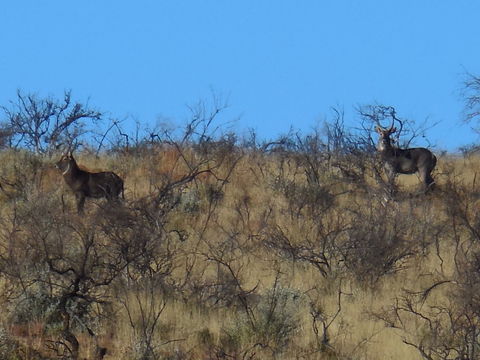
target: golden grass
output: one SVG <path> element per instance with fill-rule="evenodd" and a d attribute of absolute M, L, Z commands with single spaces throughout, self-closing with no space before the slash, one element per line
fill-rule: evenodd
<path fill-rule="evenodd" d="M 429 284 L 435 271 L 439 265 L 438 258 L 433 253 L 421 259 L 420 263 L 412 262 L 407 270 L 384 278 L 373 292 L 370 288 L 363 289 L 348 281 L 336 286 L 311 267 L 287 262 L 279 264 L 266 254 L 261 253 L 253 257 L 247 255 L 241 261 L 246 268 L 242 273 L 245 288 L 249 289 L 258 286 L 258 292 L 263 293 L 272 286 L 275 278 L 275 268 L 280 267 L 282 285 L 305 293 L 316 287 L 323 288 L 320 304 L 328 316 L 333 317 L 338 309 L 337 289 L 342 290 L 341 310 L 329 329 L 329 335 L 335 348 L 341 355 L 364 359 L 422 359 L 418 352 L 402 342 L 403 335 L 399 329 L 387 328 L 380 321 L 372 319 L 369 314 L 390 306 L 395 297 L 406 287 L 419 289 Z M 243 202 L 247 202 L 251 211 L 248 225 L 252 233 L 256 233 L 262 225 L 260 219 L 268 206 L 283 208 L 285 199 L 276 196 L 260 171 L 253 169 L 247 157 L 239 165 L 225 190 L 225 199 L 219 211 L 218 223 L 233 224 L 239 216 L 234 209 Z M 162 318 L 164 325 L 172 329 L 171 338 L 176 339 L 184 338 L 186 348 L 195 348 L 199 345 L 197 335 L 206 328 L 213 335 L 214 343 L 219 341 L 223 329 L 228 328 L 235 320 L 234 314 L 224 310 L 216 310 L 206 313 L 194 310 L 179 303 L 174 303 L 166 308 L 165 314 Z M 301 326 L 291 343 L 296 347 L 305 348 L 316 342 L 311 324 L 312 319 L 306 306 L 299 309 Z M 480 164 L 480 158 L 470 159 L 444 159 L 445 167 L 452 167 L 466 185 L 474 183 L 476 176 L 475 168 Z M 400 187 L 406 192 L 418 186 L 418 178 L 414 176 L 400 176 L 398 180 Z M 443 174 L 446 170 L 440 161 L 437 171 L 437 182 L 439 187 L 444 185 L 445 178 Z M 447 273 L 452 266 L 450 257 L 445 256 L 444 268 Z M 275 164 L 267 163 L 261 172 L 273 171 Z M 299 232 L 294 223 L 286 223 L 292 233 Z M 328 350 L 323 354 L 313 354 L 311 358 L 328 358 Z M 405 207 L 404 211 L 416 211 L 405 204 L 399 204 Z M 292 357 L 292 351 L 283 358 Z M 136 176 L 134 182 L 139 180 Z"/>
<path fill-rule="evenodd" d="M 326 278 L 312 266 L 281 259 L 268 250 L 256 248 L 244 252 L 240 247 L 230 263 L 237 272 L 245 289 L 255 289 L 261 296 L 271 290 L 278 276 L 283 287 L 293 289 L 306 296 L 298 310 L 299 326 L 284 354 L 276 355 L 276 359 L 291 359 L 296 354 L 302 354 L 302 359 L 334 359 L 349 358 L 375 360 L 388 359 L 421 359 L 419 352 L 403 343 L 405 333 L 400 329 L 387 327 L 371 315 L 390 307 L 404 288 L 421 289 L 429 285 L 440 269 L 440 261 L 434 250 L 424 256 L 409 259 L 405 270 L 381 278 L 374 287 L 362 286 L 350 278 Z M 253 243 L 249 236 L 260 237 L 267 223 L 275 223 L 287 230 L 293 241 L 303 242 L 302 236 L 308 233 L 308 221 L 300 222 L 286 215 L 287 200 L 274 191 L 274 175 L 278 164 L 268 159 L 256 159 L 246 156 L 238 164 L 228 183 L 223 186 L 224 196 L 212 216 L 208 213 L 209 205 L 201 195 L 199 213 L 191 214 L 179 212 L 172 215 L 170 226 L 183 226 L 190 238 L 179 246 L 185 254 L 193 254 L 199 264 L 193 275 L 204 281 L 215 281 L 219 275 L 217 265 L 203 256 L 227 241 L 228 233 L 240 233 L 239 240 L 246 248 Z M 227 330 L 234 328 L 242 309 L 238 304 L 229 307 L 201 306 L 178 299 L 165 297 L 166 304 L 155 332 L 160 344 L 159 353 L 170 354 L 181 349 L 193 359 L 206 359 L 214 347 L 219 345 Z M 179 178 L 187 169 L 175 150 L 170 149 L 150 155 L 147 160 L 132 157 L 110 158 L 106 157 L 78 156 L 78 162 L 92 171 L 109 170 L 116 172 L 125 179 L 126 197 L 130 200 L 149 194 L 159 184 Z M 133 353 L 136 334 L 123 307 L 116 303 L 119 309 L 112 335 L 105 329 L 103 341 L 110 350 L 105 359 L 126 359 Z M 436 173 L 437 185 L 441 189 L 452 176 L 473 190 L 477 189 L 476 169 L 480 168 L 480 157 L 464 158 L 440 158 Z M 316 346 L 317 339 L 313 330 L 308 301 L 322 308 L 328 323 L 332 321 L 328 330 L 332 350 L 326 349 L 322 352 L 309 352 L 305 350 Z M 36 178 L 38 191 L 49 192 L 54 196 L 72 197 L 62 183 L 50 160 L 43 163 Z M 15 183 L 16 174 L 12 165 L 21 162 L 18 154 L 1 153 L 0 160 L 11 165 L 2 170 L 1 177 Z M 419 181 L 416 176 L 400 176 L 398 180 L 401 190 L 406 193 L 415 191 Z M 443 274 L 454 272 L 450 246 L 445 245 L 440 249 L 443 260 Z M 445 215 L 436 194 L 426 200 L 433 204 L 429 214 L 434 222 Z M 187 191 L 202 191 L 216 182 L 207 176 L 187 185 Z M 424 212 L 420 201 L 412 204 L 407 201 L 396 204 L 400 212 L 418 212 L 420 217 Z M 140 306 L 131 295 L 127 294 L 132 318 L 138 323 L 140 315 Z M 16 189 L 5 184 L 0 200 L 8 205 L 8 198 Z M 446 301 L 446 292 L 436 292 L 430 301 Z M 351 202 L 354 195 L 347 194 L 337 200 L 339 204 Z M 184 267 L 179 266 L 173 275 L 180 280 L 184 274 Z M 227 177 L 227 168 L 217 170 L 218 178 Z M 334 217 L 342 212 L 341 208 L 327 216 Z M 162 296 L 159 292 L 156 305 L 161 304 Z M 139 297 L 140 301 L 149 302 L 148 297 Z M 269 209 L 278 209 L 268 216 Z M 416 324 L 412 323 L 408 327 L 414 330 Z M 302 175 L 291 178 L 297 181 Z M 206 231 L 199 235 L 205 225 Z M 341 291 L 340 302 L 337 294 Z"/>

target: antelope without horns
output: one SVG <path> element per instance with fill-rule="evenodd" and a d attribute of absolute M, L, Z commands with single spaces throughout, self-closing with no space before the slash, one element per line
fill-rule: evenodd
<path fill-rule="evenodd" d="M 62 171 L 63 178 L 75 195 L 77 204 L 77 209 L 78 213 L 83 213 L 85 198 L 105 198 L 110 201 L 118 199 L 120 194 L 124 197 L 124 182 L 119 176 L 112 172 L 98 172 L 94 173 L 83 170 L 79 168 L 75 159 L 71 151 L 63 155 L 55 166 Z"/>
<path fill-rule="evenodd" d="M 394 126 L 397 120 L 403 127 L 403 123 L 395 116 L 395 112 L 393 109 L 390 114 L 392 119 L 392 123 L 389 128 L 384 128 L 379 124 L 374 128 L 380 136 L 377 145 L 377 150 L 384 161 L 389 184 L 393 187 L 396 174 L 411 174 L 418 173 L 422 182 L 425 193 L 433 188 L 435 182 L 431 174 L 435 167 L 437 162 L 436 156 L 429 150 L 423 147 L 402 149 L 397 147 L 392 144 L 392 140 L 390 136 L 398 130 Z"/>

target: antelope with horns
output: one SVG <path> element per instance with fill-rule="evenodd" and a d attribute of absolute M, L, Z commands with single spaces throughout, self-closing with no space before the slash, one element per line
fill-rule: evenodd
<path fill-rule="evenodd" d="M 68 153 L 62 155 L 61 159 L 56 163 L 56 167 L 61 171 L 64 179 L 67 184 L 74 193 L 76 198 L 77 206 L 77 210 L 79 214 L 83 213 L 84 204 L 87 197 L 94 198 L 105 198 L 110 201 L 118 199 L 121 193 L 124 199 L 124 182 L 119 176 L 112 172 L 101 172 L 93 173 L 80 169 L 77 164 L 71 151 L 66 152 Z"/>
<path fill-rule="evenodd" d="M 435 167 L 437 162 L 437 158 L 430 150 L 421 147 L 417 148 L 412 148 L 402 149 L 397 147 L 392 144 L 392 140 L 390 136 L 398 130 L 393 126 L 397 120 L 402 128 L 403 124 L 396 116 L 394 109 L 390 109 L 390 116 L 392 119 L 392 123 L 389 128 L 384 128 L 379 124 L 374 128 L 380 136 L 377 145 L 377 150 L 380 154 L 385 164 L 385 168 L 390 186 L 393 188 L 394 184 L 394 180 L 397 174 L 411 174 L 418 173 L 422 182 L 425 193 L 434 187 L 434 180 L 431 174 Z"/>

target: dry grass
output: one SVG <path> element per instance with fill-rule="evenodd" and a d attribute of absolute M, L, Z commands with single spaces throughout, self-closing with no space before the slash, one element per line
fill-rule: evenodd
<path fill-rule="evenodd" d="M 185 207 L 171 214 L 168 225 L 170 229 L 181 228 L 188 234 L 188 239 L 175 245 L 179 250 L 170 281 L 180 284 L 185 277 L 186 265 L 195 262 L 189 281 L 199 285 L 217 282 L 228 276 L 228 269 L 214 259 L 219 249 L 231 247 L 223 256 L 240 280 L 243 289 L 252 290 L 255 295 L 248 299 L 252 307 L 277 284 L 296 293 L 300 298 L 292 315 L 298 316 L 298 327 L 292 332 L 287 346 L 283 351 L 272 355 L 269 349 L 259 348 L 247 352 L 248 340 L 238 346 L 236 356 L 257 354 L 255 358 L 300 359 L 421 359 L 419 352 L 402 341 L 414 334 L 417 324 L 413 318 L 405 327 L 413 332 L 408 335 L 404 329 L 387 326 L 374 315 L 392 306 L 406 288 L 420 290 L 429 286 L 439 273 L 446 275 L 455 273 L 451 244 L 442 244 L 439 255 L 431 244 L 424 252 L 408 257 L 402 270 L 382 276 L 371 285 L 359 282 L 332 260 L 332 270 L 326 277 L 313 266 L 301 261 L 292 261 L 263 246 L 262 242 L 273 223 L 287 232 L 294 244 L 303 244 L 306 237 L 315 238 L 319 220 L 332 227 L 341 216 L 347 224 L 354 210 L 359 210 L 371 200 L 350 192 L 337 197 L 333 208 L 325 213 L 323 218 L 292 217 L 289 211 L 289 200 L 274 188 L 279 166 L 278 161 L 250 154 L 241 160 L 225 185 L 206 174 L 185 186 L 181 196 L 190 196 L 195 210 Z M 225 344 L 226 335 L 239 330 L 244 320 L 242 304 L 237 301 L 227 304 L 200 297 L 199 301 L 158 290 L 153 306 L 148 295 L 127 293 L 123 301 L 128 304 L 130 319 L 121 300 L 114 302 L 116 310 L 112 328 L 99 329 L 100 342 L 109 349 L 105 359 L 128 359 L 135 355 L 138 329 L 142 315 L 142 305 L 158 310 L 165 304 L 154 331 L 157 355 L 166 359 L 210 359 L 221 358 L 218 351 Z M 126 196 L 129 201 L 148 195 L 162 184 L 180 178 L 188 169 L 176 150 L 168 149 L 150 155 L 145 159 L 125 156 L 96 158 L 89 156 L 78 156 L 79 163 L 92 170 L 112 170 L 125 178 Z M 438 191 L 427 197 L 411 197 L 406 194 L 415 193 L 418 180 L 416 176 L 401 176 L 398 180 L 404 199 L 391 206 L 400 214 L 414 213 L 432 224 L 440 223 L 446 216 L 441 194 L 449 180 L 456 179 L 476 193 L 476 171 L 480 164 L 480 158 L 440 158 L 436 175 Z M 50 160 L 45 160 L 39 165 L 30 162 L 28 170 L 38 166 L 37 175 L 25 180 L 38 193 L 46 192 L 55 197 L 64 196 L 72 213 L 74 208 L 71 194 L 61 185 L 60 176 L 50 165 Z M 14 187 L 21 173 L 14 170 L 25 160 L 26 154 L 2 153 L 2 190 L 1 198 L 3 215 L 11 212 L 12 200 L 18 190 Z M 320 349 L 310 310 L 311 303 L 322 311 L 322 318 L 328 325 L 329 344 Z M 207 199 L 212 186 L 220 187 L 224 197 L 213 205 Z M 440 303 L 447 301 L 448 292 L 438 290 L 429 300 Z M 303 176 L 288 169 L 286 177 L 296 182 L 304 181 Z M 216 169 L 217 179 L 228 177 L 228 166 Z M 87 201 L 87 211 L 91 214 L 95 210 L 94 201 Z M 82 342 L 92 341 L 86 336 L 80 338 Z M 25 338 L 20 334 L 14 333 L 15 338 Z"/>

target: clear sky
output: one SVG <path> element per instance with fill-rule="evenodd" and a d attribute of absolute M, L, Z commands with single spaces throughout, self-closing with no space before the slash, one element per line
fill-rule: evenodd
<path fill-rule="evenodd" d="M 465 70 L 480 75 L 480 1 L 414 0 L 288 0 L 90 0 L 76 1 L 54 0 L 4 0 L 0 12 L 0 104 L 4 105 L 15 97 L 16 90 L 58 96 L 66 89 L 71 89 L 75 98 L 119 118 L 129 117 L 154 124 L 160 116 L 181 122 L 189 115 L 185 105 L 210 96 L 211 89 L 228 97 L 231 106 L 224 116 L 225 121 L 237 118 L 236 129 L 254 128 L 263 138 L 271 138 L 288 131 L 291 126 L 307 131 L 330 113 L 330 106 L 343 106 L 352 125 L 354 106 L 376 102 L 395 106 L 399 115 L 421 121 L 441 122 L 428 136 L 440 148 L 453 149 L 479 139 L 461 122 L 462 100 L 459 92 Z"/>

